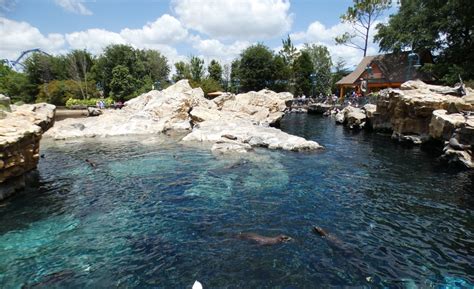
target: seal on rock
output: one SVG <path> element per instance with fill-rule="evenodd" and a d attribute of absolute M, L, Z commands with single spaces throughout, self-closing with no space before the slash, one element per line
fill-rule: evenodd
<path fill-rule="evenodd" d="M 250 240 L 255 242 L 261 245 L 273 245 L 281 243 L 285 243 L 291 241 L 292 239 L 291 237 L 281 234 L 277 236 L 273 237 L 264 236 L 254 233 L 241 233 L 238 235 L 239 239 Z"/>

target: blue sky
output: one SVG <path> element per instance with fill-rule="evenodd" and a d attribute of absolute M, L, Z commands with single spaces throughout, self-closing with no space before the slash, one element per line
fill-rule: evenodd
<path fill-rule="evenodd" d="M 342 46 L 336 46 L 333 39 L 337 35 L 351 28 L 346 24 L 341 24 L 339 17 L 352 4 L 351 0 L 136 0 L 0 0 L 0 59 L 6 58 L 13 59 L 23 50 L 38 47 L 50 53 L 64 53 L 71 49 L 86 49 L 98 55 L 106 45 L 113 43 L 126 43 L 138 48 L 149 48 L 159 50 L 168 57 L 170 64 L 179 60 L 185 60 L 191 55 L 201 56 L 208 61 L 214 58 L 227 64 L 244 49 L 253 43 L 262 42 L 277 51 L 281 45 L 281 39 L 290 34 L 295 44 L 299 47 L 306 42 L 327 45 L 335 62 L 339 58 L 345 59 L 349 66 L 356 65 L 362 56 L 361 51 Z M 371 44 L 369 54 L 378 53 L 377 45 Z M 389 13 L 393 13 L 394 7 L 379 20 L 386 21 Z"/>

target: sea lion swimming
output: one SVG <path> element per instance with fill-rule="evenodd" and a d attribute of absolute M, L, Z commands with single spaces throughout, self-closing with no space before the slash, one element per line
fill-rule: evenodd
<path fill-rule="evenodd" d="M 334 235 L 325 231 L 325 230 L 318 226 L 313 226 L 312 230 L 313 230 L 314 233 L 318 234 L 329 241 L 330 241 L 330 243 L 338 247 L 343 249 L 347 249 L 347 248 L 344 242 L 343 242 L 338 238 Z"/>
<path fill-rule="evenodd" d="M 90 166 L 95 168 L 97 165 L 93 162 L 88 159 L 85 159 L 85 162 L 89 164 Z"/>
<path fill-rule="evenodd" d="M 240 233 L 238 236 L 239 239 L 250 240 L 255 242 L 259 244 L 260 245 L 273 245 L 281 243 L 285 243 L 291 241 L 292 239 L 291 237 L 281 234 L 277 236 L 273 237 L 270 237 L 259 235 L 255 233 Z"/>

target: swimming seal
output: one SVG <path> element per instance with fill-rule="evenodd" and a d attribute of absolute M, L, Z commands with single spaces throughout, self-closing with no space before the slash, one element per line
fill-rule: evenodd
<path fill-rule="evenodd" d="M 312 229 L 314 233 L 318 234 L 328 240 L 332 244 L 340 248 L 347 249 L 345 244 L 338 238 L 334 235 L 325 231 L 325 230 L 318 226 L 313 226 L 313 228 Z"/>
<path fill-rule="evenodd" d="M 90 166 L 95 168 L 97 165 L 93 162 L 87 159 L 85 159 L 85 162 L 89 164 Z"/>
<path fill-rule="evenodd" d="M 253 233 L 240 233 L 238 237 L 241 239 L 254 241 L 255 242 L 261 245 L 273 245 L 281 243 L 289 242 L 292 238 L 288 236 L 281 234 L 277 236 L 273 237 L 269 237 L 260 235 Z"/>

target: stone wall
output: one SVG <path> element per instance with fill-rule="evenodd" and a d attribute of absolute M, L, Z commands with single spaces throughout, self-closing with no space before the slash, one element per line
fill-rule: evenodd
<path fill-rule="evenodd" d="M 28 105 L 16 106 L 4 105 L 0 119 L 0 201 L 25 186 L 25 173 L 32 171 L 36 168 L 39 158 L 39 147 L 42 134 L 54 124 L 54 118 L 55 106 L 47 104 L 37 104 L 33 105 Z"/>

